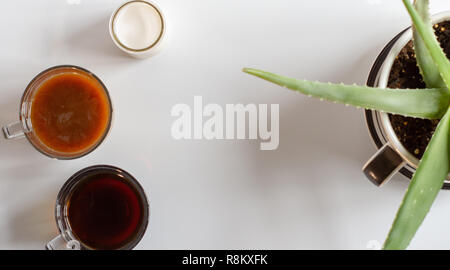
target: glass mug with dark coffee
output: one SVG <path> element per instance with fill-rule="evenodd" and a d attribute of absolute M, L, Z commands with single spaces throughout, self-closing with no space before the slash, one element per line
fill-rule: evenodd
<path fill-rule="evenodd" d="M 6 139 L 26 137 L 37 150 L 50 157 L 58 159 L 73 159 L 86 155 L 98 147 L 105 138 L 110 129 L 113 111 L 108 91 L 99 78 L 89 71 L 79 67 L 66 65 L 52 67 L 38 74 L 28 85 L 22 97 L 20 105 L 20 121 L 2 127 Z"/>
<path fill-rule="evenodd" d="M 46 248 L 50 250 L 67 249 L 112 250 L 125 250 L 134 248 L 142 238 L 146 230 L 149 219 L 149 206 L 147 198 L 143 189 L 136 179 L 127 172 L 119 168 L 106 165 L 99 165 L 86 168 L 74 174 L 64 185 L 58 194 L 55 209 L 55 216 L 60 235 L 48 243 Z"/>

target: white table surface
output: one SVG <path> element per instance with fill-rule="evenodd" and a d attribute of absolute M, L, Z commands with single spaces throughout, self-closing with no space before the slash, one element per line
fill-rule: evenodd
<path fill-rule="evenodd" d="M 246 75 L 240 69 L 250 66 L 305 79 L 363 84 L 374 60 L 384 45 L 396 34 L 411 23 L 400 0 L 213 0 L 183 0 L 157 1 L 167 18 L 169 26 L 169 43 L 161 54 L 143 61 L 129 58 L 112 44 L 107 27 L 110 14 L 122 1 L 108 0 L 23 0 L 2 2 L 0 66 L 0 125 L 17 120 L 19 100 L 28 82 L 43 69 L 58 64 L 76 64 L 97 73 L 109 88 L 115 108 L 115 123 L 107 141 L 91 155 L 72 161 L 52 160 L 35 151 L 25 139 L 10 141 L 0 138 L 0 249 L 41 249 L 57 232 L 53 214 L 53 206 L 58 191 L 67 178 L 80 169 L 94 164 L 112 164 L 127 170 L 140 180 L 151 199 L 151 219 L 149 229 L 137 249 L 365 249 L 370 240 L 384 241 L 408 183 L 400 174 L 382 188 L 375 187 L 362 174 L 361 167 L 375 151 L 361 110 L 311 99 Z M 280 145 L 276 151 L 261 151 L 256 140 L 173 140 L 169 131 L 175 118 L 170 115 L 172 106 L 179 103 L 193 104 L 194 95 L 202 95 L 204 103 L 280 104 Z M 409 248 L 450 248 L 450 190 L 441 194 Z M 432 0 L 432 13 L 450 9 L 448 0 Z"/>

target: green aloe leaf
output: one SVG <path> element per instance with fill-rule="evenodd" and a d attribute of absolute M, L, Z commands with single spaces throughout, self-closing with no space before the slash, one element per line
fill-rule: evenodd
<path fill-rule="evenodd" d="M 450 83 L 450 62 L 447 58 L 445 54 L 439 44 L 433 31 L 426 22 L 423 21 L 420 15 L 413 6 L 409 0 L 402 0 L 409 13 L 413 22 L 413 24 L 419 35 L 422 39 L 430 55 L 437 67 L 440 73 L 443 80 L 447 86 L 447 89 L 449 89 Z"/>
<path fill-rule="evenodd" d="M 259 70 L 248 68 L 242 70 L 247 73 L 310 96 L 359 107 L 414 117 L 433 119 L 440 119 L 445 113 L 448 107 L 450 95 L 446 89 L 389 89 L 375 88 L 363 86 L 325 83 L 307 81 L 294 79 Z"/>
<path fill-rule="evenodd" d="M 413 26 L 413 36 L 414 48 L 418 65 L 421 72 L 423 78 L 427 86 L 431 88 L 442 88 L 446 87 L 445 82 L 443 81 L 439 71 L 430 54 L 423 40 L 420 36 L 417 30 Z M 432 25 L 430 18 L 429 11 L 429 0 L 415 0 L 415 7 L 422 20 L 426 23 L 427 31 L 434 31 Z"/>
<path fill-rule="evenodd" d="M 449 157 L 450 115 L 450 108 L 439 124 L 427 148 L 416 172 L 411 182 L 405 195 L 389 234 L 384 245 L 383 249 L 404 249 L 407 247 L 429 211 L 449 172 Z"/>

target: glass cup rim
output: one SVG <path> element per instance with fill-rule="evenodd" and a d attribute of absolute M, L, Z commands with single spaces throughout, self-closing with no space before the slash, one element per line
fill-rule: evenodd
<path fill-rule="evenodd" d="M 70 160 L 80 158 L 89 154 L 95 150 L 101 145 L 108 135 L 110 131 L 112 126 L 113 114 L 113 107 L 110 95 L 108 90 L 106 86 L 99 77 L 92 72 L 86 69 L 79 66 L 73 65 L 57 65 L 48 68 L 42 71 L 35 76 L 28 84 L 21 98 L 20 103 L 19 113 L 20 121 L 25 132 L 24 131 L 25 136 L 32 146 L 38 151 L 48 157 L 53 158 L 60 160 Z M 55 155 L 47 152 L 42 149 L 31 140 L 30 136 L 30 132 L 26 132 L 31 129 L 29 129 L 26 117 L 24 117 L 23 113 L 23 109 L 25 105 L 25 100 L 30 90 L 32 85 L 39 79 L 46 74 L 57 69 L 71 69 L 75 70 L 80 71 L 93 78 L 96 82 L 100 84 L 106 96 L 109 106 L 109 118 L 107 126 L 105 132 L 92 148 L 86 151 L 76 155 L 72 156 L 65 156 Z"/>
<path fill-rule="evenodd" d="M 140 183 L 128 172 L 120 168 L 110 165 L 101 164 L 87 167 L 76 172 L 65 182 L 58 193 L 55 205 L 55 209 L 54 211 L 57 227 L 61 235 L 66 242 L 69 242 L 74 240 L 78 241 L 83 249 L 92 250 L 94 249 L 81 241 L 74 235 L 68 220 L 68 215 L 66 205 L 66 203 L 79 182 L 86 176 L 92 173 L 101 171 L 108 172 L 123 178 L 135 188 L 138 194 L 144 208 L 143 211 L 143 220 L 135 236 L 125 245 L 118 250 L 131 250 L 140 242 L 148 228 L 150 213 L 150 207 L 148 198 L 145 191 Z"/>
<path fill-rule="evenodd" d="M 132 0 L 124 3 L 115 10 L 112 15 L 110 19 L 110 33 L 112 37 L 114 42 L 122 49 L 129 52 L 136 53 L 146 52 L 150 50 L 160 43 L 166 31 L 165 20 L 163 14 L 158 6 L 154 3 L 149 1 L 141 0 Z M 138 49 L 129 47 L 122 42 L 117 35 L 115 30 L 116 28 L 115 26 L 117 17 L 123 8 L 131 4 L 135 4 L 136 3 L 140 3 L 148 5 L 156 11 L 161 21 L 161 30 L 156 41 L 144 48 L 140 48 Z"/>

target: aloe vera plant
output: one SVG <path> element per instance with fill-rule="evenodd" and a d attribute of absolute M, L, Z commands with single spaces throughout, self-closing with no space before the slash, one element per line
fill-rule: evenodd
<path fill-rule="evenodd" d="M 294 79 L 255 69 L 245 68 L 244 72 L 251 74 L 284 87 L 297 91 L 304 94 L 335 102 L 412 117 L 431 119 L 441 119 L 431 139 L 407 190 L 383 247 L 385 249 L 406 249 L 429 211 L 449 172 L 450 167 L 450 62 L 440 46 L 434 33 L 429 14 L 429 0 L 415 0 L 414 4 L 407 0 L 402 0 L 413 22 L 413 41 L 418 65 L 427 89 L 391 89 L 362 86 L 325 83 Z"/>

